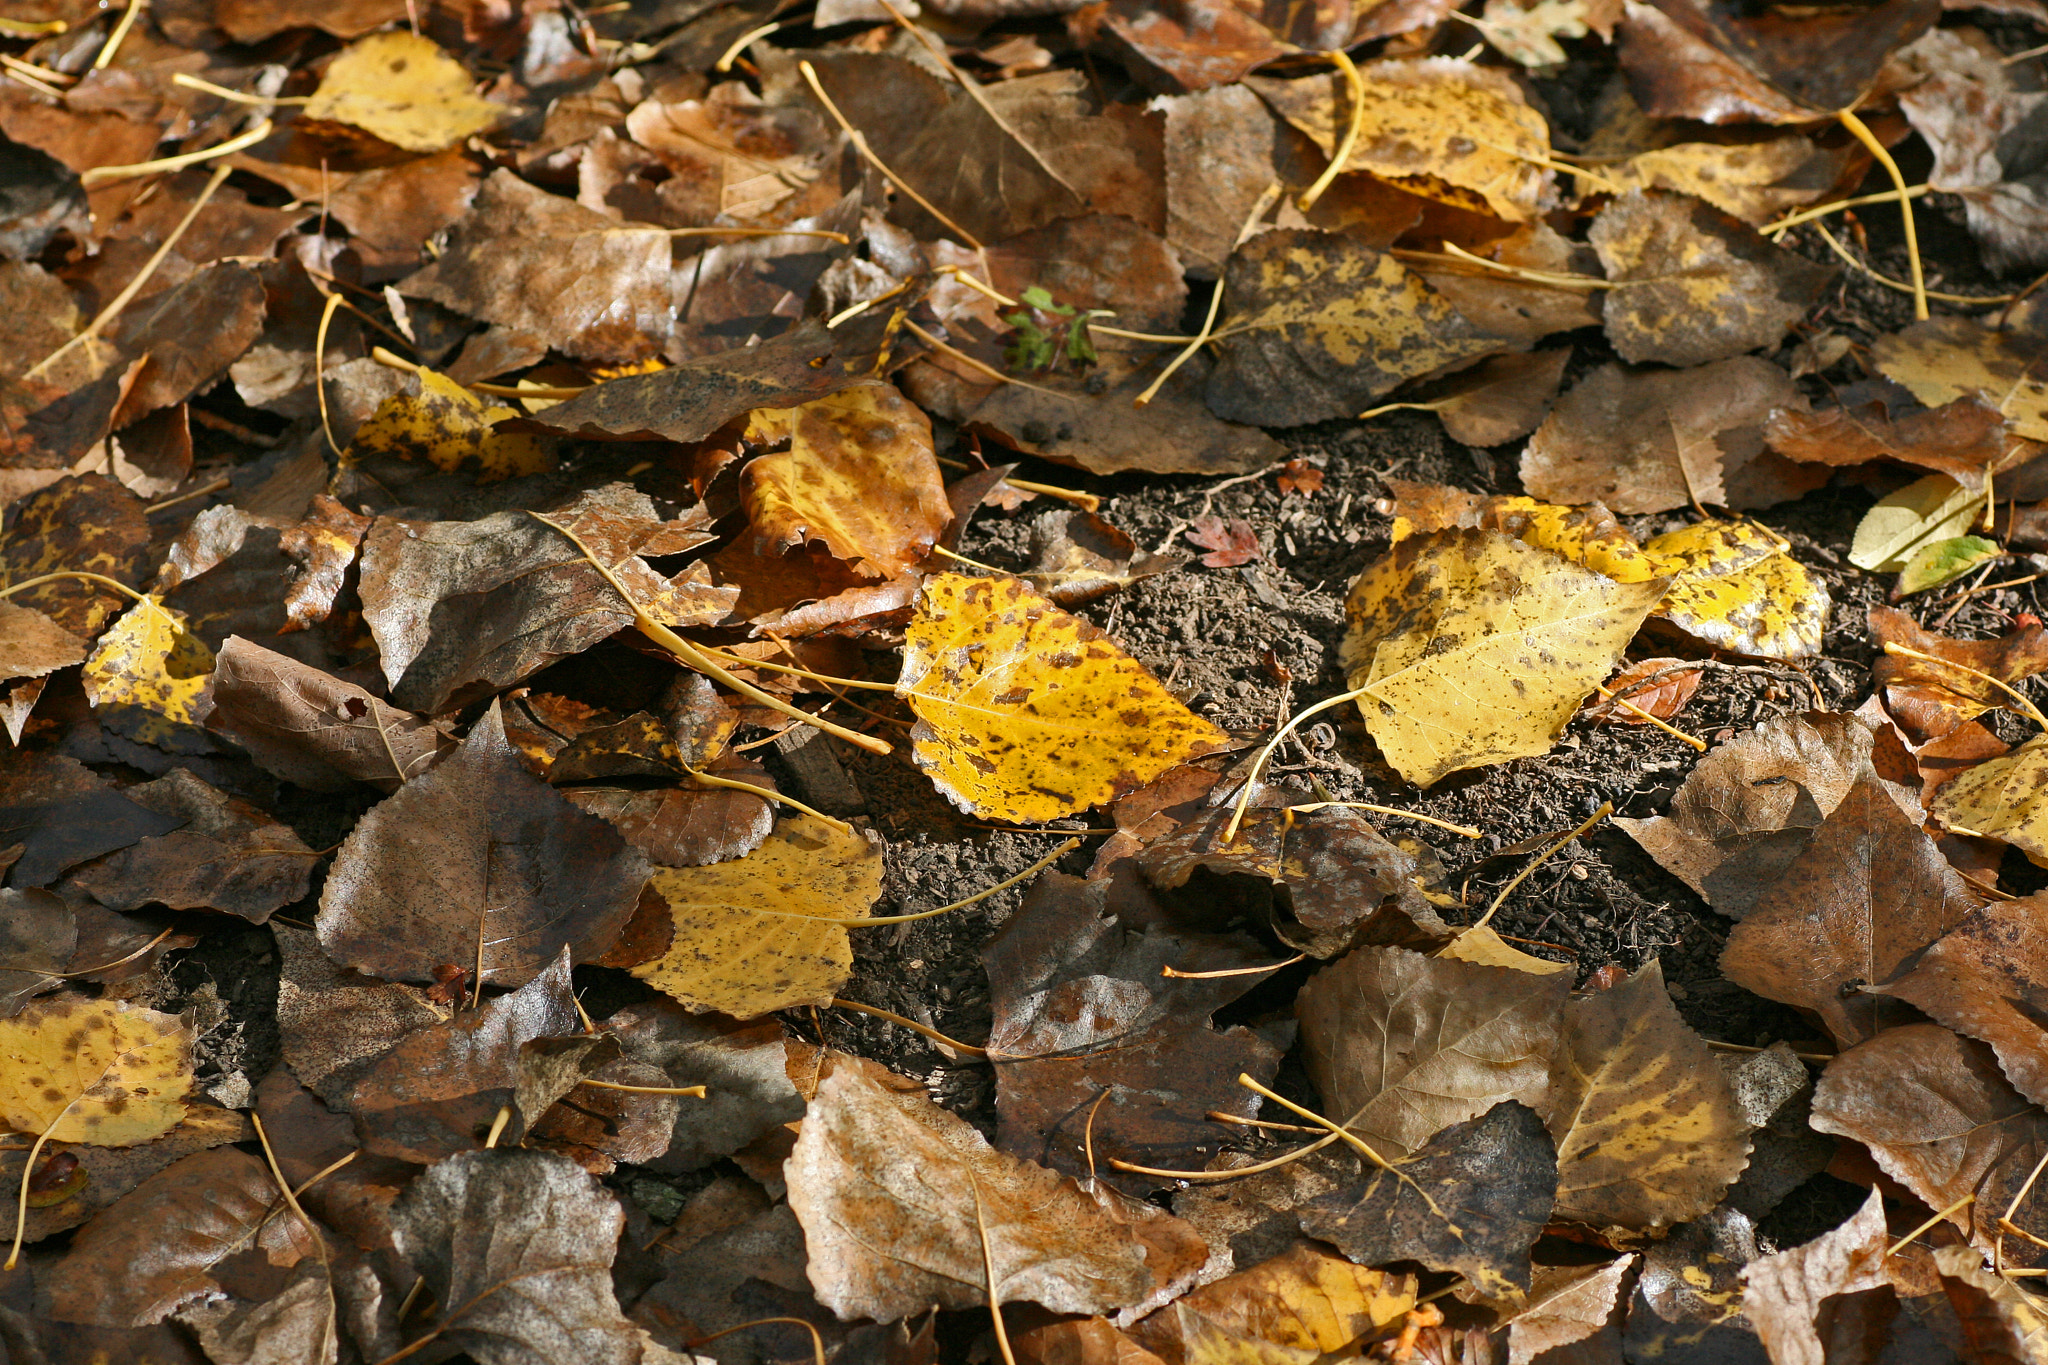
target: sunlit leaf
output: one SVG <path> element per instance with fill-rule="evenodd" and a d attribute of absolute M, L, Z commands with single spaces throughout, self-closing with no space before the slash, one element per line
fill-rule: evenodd
<path fill-rule="evenodd" d="M 481 483 L 548 471 L 554 466 L 553 451 L 542 437 L 494 432 L 493 423 L 523 415 L 515 409 L 491 405 L 443 374 L 425 368 L 418 372 L 420 393 L 389 396 L 357 430 L 349 448 L 353 455 L 383 454 L 409 460 L 423 460 L 448 473 L 469 469 Z"/>
<path fill-rule="evenodd" d="M 12 1019 L 0 1020 L 0 1123 L 19 1133 L 48 1134 L 51 1140 L 123 1147 L 152 1139 L 172 1129 L 186 1114 L 185 1098 L 193 1083 L 192 1030 L 178 1017 L 112 1000 L 90 1000 L 68 995 L 32 1003 Z"/>

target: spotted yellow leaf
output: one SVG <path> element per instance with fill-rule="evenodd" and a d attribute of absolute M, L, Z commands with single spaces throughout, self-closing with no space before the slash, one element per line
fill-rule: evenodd
<path fill-rule="evenodd" d="M 956 807 L 983 818 L 1040 823 L 1097 806 L 1153 780 L 1171 767 L 1229 746 L 1227 735 L 1183 706 L 1145 669 L 1094 626 L 1056 607 L 1018 579 L 941 574 L 925 579 L 906 635 L 897 694 L 906 697 L 919 720 L 912 732 L 913 760 Z"/>
<path fill-rule="evenodd" d="M 1347 602 L 1348 627 L 1340 654 L 1361 713 L 1386 759 L 1409 781 L 1424 787 L 1455 771 L 1545 752 L 1579 705 L 1610 672 L 1665 588 L 1664 579 L 1625 584 L 1490 530 L 1449 530 L 1410 537 L 1359 575 Z"/>
<path fill-rule="evenodd" d="M 407 151 L 437 153 L 493 126 L 509 109 L 474 95 L 470 75 L 459 61 L 431 41 L 416 34 L 400 31 L 373 34 L 356 42 L 333 59 L 301 117 L 352 125 Z"/>
<path fill-rule="evenodd" d="M 1281 1254 L 1188 1293 L 1144 1321 L 1136 1331 L 1141 1343 L 1173 1359 L 1215 1365 L 1266 1365 L 1270 1362 L 1310 1362 L 1339 1354 L 1366 1335 L 1390 1330 L 1415 1304 L 1415 1277 L 1356 1265 L 1329 1249 L 1302 1240 Z"/>
<path fill-rule="evenodd" d="M 24 1134 L 47 1134 L 52 1142 L 127 1147 L 156 1138 L 182 1121 L 193 1079 L 192 1030 L 181 1018 L 115 1000 L 63 995 L 30 1004 L 12 1019 L 0 1020 L 0 1127 Z"/>
<path fill-rule="evenodd" d="M 674 925 L 672 942 L 664 956 L 632 969 L 634 974 L 689 1007 L 748 1018 L 799 1005 L 825 1003 L 846 982 L 853 964 L 846 922 L 863 919 L 882 892 L 881 852 L 855 829 L 799 814 L 781 822 L 761 847 L 743 857 L 702 867 L 656 868 L 648 884 L 668 901 Z"/>
<path fill-rule="evenodd" d="M 2009 843 L 2039 865 L 2048 866 L 2048 735 L 2037 735 L 2010 752 L 1969 767 L 1939 789 L 1929 807 L 1930 814 L 1956 832 L 1977 835 Z"/>
<path fill-rule="evenodd" d="M 1789 555 L 1786 543 L 1755 524 L 1709 521 L 1653 538 L 1642 547 L 1649 560 L 1671 576 L 1670 586 L 1655 613 L 1696 639 L 1718 648 L 1760 657 L 1790 659 L 1809 657 L 1819 652 L 1831 601 L 1825 585 Z"/>
<path fill-rule="evenodd" d="M 546 471 L 555 466 L 551 445 L 541 437 L 494 432 L 493 423 L 522 415 L 510 407 L 493 406 L 441 373 L 423 369 L 419 373 L 421 392 L 388 396 L 357 431 L 350 445 L 351 455 L 382 454 L 409 460 L 425 460 L 445 472 L 472 471 L 482 483 Z"/>
<path fill-rule="evenodd" d="M 196 726 L 201 722 L 200 710 L 214 670 L 213 652 L 188 629 L 182 616 L 149 598 L 135 604 L 102 635 L 85 662 L 82 679 L 87 698 L 95 707 L 126 706 L 145 712 L 144 731 L 133 736 L 152 743 L 172 726 Z"/>

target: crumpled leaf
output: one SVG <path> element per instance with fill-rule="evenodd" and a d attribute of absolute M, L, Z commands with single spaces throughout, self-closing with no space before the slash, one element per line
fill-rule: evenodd
<path fill-rule="evenodd" d="M 2037 623 L 2021 625 L 1996 640 L 1973 641 L 1950 638 L 1924 629 L 1905 612 L 1884 605 L 1871 608 L 1868 618 L 1874 642 L 1881 649 L 1892 642 L 1934 658 L 1928 659 L 1884 652 L 1872 661 L 1872 681 L 1883 688 L 1887 709 L 1896 716 L 1906 710 L 1912 727 L 1932 739 L 1993 708 L 2011 708 L 2011 695 L 1979 675 L 1987 674 L 2011 686 L 2048 668 L 2048 633 Z M 1961 666 L 1948 668 L 1943 660 Z"/>
<path fill-rule="evenodd" d="M 788 449 L 756 457 L 745 469 L 741 489 L 758 544 L 779 550 L 814 540 L 864 575 L 891 578 L 923 559 L 951 517 L 931 439 L 929 419 L 888 385 L 862 385 L 792 408 L 758 410 L 749 417 L 748 438 L 763 444 L 788 441 Z"/>
<path fill-rule="evenodd" d="M 2048 996 L 2048 941 L 2041 935 L 2041 894 L 2015 900 L 1987 902 L 1925 949 L 1904 974 L 1876 978 L 1866 989 L 1910 1003 L 1944 1026 L 1991 1046 L 2008 1081 L 2037 1104 L 2048 1098 L 2048 1058 L 2043 1051 L 2041 1022 L 2034 1003 Z"/>
<path fill-rule="evenodd" d="M 961 1308 L 1022 1300 L 1065 1313 L 1139 1315 L 1175 1298 L 1192 1283 L 1207 1249 L 1191 1228 L 1157 1208 L 1001 1154 L 964 1121 L 932 1104 L 921 1087 L 860 1059 L 836 1058 L 817 1090 L 785 1169 L 790 1201 L 810 1250 L 809 1275 L 819 1301 L 842 1317 L 894 1321 L 932 1305 Z M 985 1269 L 984 1244 L 995 1281 Z"/>
<path fill-rule="evenodd" d="M 554 467 L 553 451 L 537 436 L 494 432 L 493 423 L 521 415 L 516 409 L 492 405 L 440 372 L 423 368 L 416 372 L 420 391 L 387 396 L 372 415 L 357 428 L 348 448 L 351 456 L 387 455 L 406 460 L 423 460 L 446 473 L 469 470 L 480 483 L 545 472 Z"/>
<path fill-rule="evenodd" d="M 1224 268 L 1225 320 L 1216 344 L 1221 357 L 1205 388 L 1210 410 L 1227 420 L 1263 426 L 1289 426 L 1353 416 L 1405 381 L 1432 375 L 1511 347 L 1473 324 L 1443 296 L 1392 258 L 1348 236 L 1302 229 L 1280 229 L 1259 234 L 1233 254 Z"/>
<path fill-rule="evenodd" d="M 438 152 L 492 127 L 508 109 L 471 94 L 471 76 L 458 60 L 415 32 L 386 32 L 364 37 L 347 48 L 329 65 L 301 118 L 350 124 L 405 150 L 420 153 Z"/>
<path fill-rule="evenodd" d="M 235 741 L 266 773 L 314 791 L 339 791 L 360 780 L 393 792 L 454 745 L 445 733 L 416 715 L 396 709 L 361 687 L 240 638 L 230 636 L 216 656 L 209 727 Z"/>
<path fill-rule="evenodd" d="M 1526 1305 L 1509 1320 L 1509 1365 L 1530 1365 L 1545 1352 L 1583 1342 L 1605 1328 L 1618 1309 L 1623 1280 L 1634 1265 L 1634 1256 L 1625 1256 L 1605 1264 L 1586 1267 L 1537 1267 Z"/>
<path fill-rule="evenodd" d="M 1187 559 L 1178 552 L 1156 553 L 1140 549 L 1130 536 L 1095 513 L 1073 507 L 1040 514 L 1031 524 L 1034 581 L 1049 600 L 1068 609 L 1181 566 Z"/>
<path fill-rule="evenodd" d="M 491 985 L 523 985 L 564 948 L 583 961 L 608 950 L 631 914 L 650 870 L 646 859 L 607 822 L 583 812 L 526 769 L 505 738 L 500 709 L 494 702 L 456 753 L 367 813 L 356 825 L 327 873 L 317 924 L 323 946 L 336 960 L 389 980 L 429 982 L 440 964 L 463 966 Z"/>
<path fill-rule="evenodd" d="M 1696 367 L 1776 345 L 1829 285 L 1837 271 L 1769 243 L 1748 225 L 1688 196 L 1633 190 L 1616 198 L 1599 213 L 1587 233 L 1610 280 L 1619 286 L 1608 291 L 1604 312 L 1606 336 L 1623 360 Z"/>
<path fill-rule="evenodd" d="M 431 1327 L 444 1343 L 489 1365 L 525 1365 L 538 1361 L 577 1361 L 592 1365 L 639 1365 L 642 1339 L 620 1311 L 610 1271 L 625 1218 L 617 1200 L 566 1158 L 547 1153 L 501 1148 L 454 1155 L 432 1166 L 401 1194 L 390 1215 L 397 1252 L 423 1276 L 439 1307 Z"/>
<path fill-rule="evenodd" d="M 134 707 L 149 714 L 134 737 L 171 747 L 172 727 L 201 724 L 214 666 L 213 652 L 187 628 L 185 621 L 152 598 L 138 602 L 101 635 L 82 671 L 87 697 L 97 707 Z"/>
<path fill-rule="evenodd" d="M 186 1114 L 185 1098 L 193 1084 L 193 1029 L 178 1017 L 111 999 L 93 1000 L 69 994 L 32 1003 L 0 1025 L 0 1124 L 16 1132 L 43 1135 L 55 1142 L 87 1142 L 104 1146 L 130 1146 L 156 1138 L 173 1128 Z"/>
<path fill-rule="evenodd" d="M 2033 1295 L 2020 1288 L 2012 1277 L 1996 1274 L 1984 1264 L 1984 1256 L 1973 1248 L 1953 1245 L 1935 1248 L 1933 1255 L 1946 1294 L 1970 1341 L 1977 1344 L 1987 1358 L 2030 1362 L 2040 1359 L 2048 1348 L 2048 1324 Z"/>
<path fill-rule="evenodd" d="M 1842 154 L 1815 146 L 1806 136 L 1788 134 L 1761 141 L 1719 142 L 1682 142 L 1641 151 L 1622 161 L 1599 165 L 1597 182 L 1582 176 L 1582 188 L 1587 187 L 1672 191 L 1693 196 L 1753 226 L 1759 226 L 1819 197 L 1838 176 Z"/>
<path fill-rule="evenodd" d="M 1386 758 L 1406 780 L 1425 788 L 1452 772 L 1546 751 L 1584 700 L 1610 672 L 1666 586 L 1661 580 L 1623 585 L 1493 532 L 1460 530 L 1412 536 L 1361 573 L 1347 598 L 1347 630 L 1339 656 L 1367 726 Z"/>
<path fill-rule="evenodd" d="M 216 789 L 188 770 L 174 769 L 159 780 L 127 789 L 130 800 L 183 823 L 179 828 L 119 850 L 74 874 L 73 882 L 113 909 L 132 910 L 156 902 L 173 909 L 212 909 L 262 924 L 273 912 L 306 896 L 316 857 L 291 828 L 254 805 Z"/>
<path fill-rule="evenodd" d="M 1452 1124 L 1478 1117 L 1506 1098 L 1538 1106 L 1546 1089 L 1561 1008 L 1571 984 L 1563 974 L 1539 975 L 1415 953 L 1401 948 L 1360 947 L 1310 979 L 1297 998 L 1305 1066 L 1323 1099 L 1323 1109 L 1391 1161 L 1408 1156 Z"/>
<path fill-rule="evenodd" d="M 1185 535 L 1189 542 L 1208 551 L 1200 557 L 1200 562 L 1210 568 L 1223 568 L 1240 566 L 1264 556 L 1251 524 L 1240 517 L 1227 522 L 1212 515 L 1194 519 Z"/>
<path fill-rule="evenodd" d="M 1588 709 L 1588 714 L 1611 724 L 1649 725 L 1651 717 L 1668 720 L 1680 713 L 1698 689 L 1703 676 L 1702 670 L 1676 658 L 1656 657 L 1640 660 L 1619 672 L 1604 685 L 1616 699 L 1627 701 L 1633 710 L 1621 706 L 1613 699 L 1603 700 Z"/>
<path fill-rule="evenodd" d="M 1961 197 L 1969 227 L 1989 269 L 2000 273 L 2039 268 L 2048 249 L 2048 204 L 2043 201 L 2038 165 L 2026 150 L 2023 129 L 2043 101 L 2040 90 L 2018 88 L 2003 54 L 1973 31 L 1933 29 L 1897 55 L 1899 66 L 1924 78 L 1899 94 L 1899 108 L 1935 155 L 1927 179 L 1932 188 Z"/>
<path fill-rule="evenodd" d="M 1169 695 L 1163 686 L 1095 627 L 1055 607 L 1016 578 L 981 578 L 949 573 L 927 576 L 917 596 L 917 614 L 906 632 L 897 694 L 908 698 L 919 723 L 912 731 L 913 761 L 958 808 L 983 818 L 1028 822 L 1042 821 L 1092 808 L 1145 784 L 1180 762 L 1227 746 L 1226 736 Z"/>
<path fill-rule="evenodd" d="M 1537 217 L 1552 178 L 1540 163 L 1550 157 L 1548 125 L 1506 73 L 1458 58 L 1371 61 L 1363 66 L 1363 125 L 1344 170 L 1368 172 L 1426 197 L 1516 223 Z M 1331 156 L 1353 113 L 1345 84 L 1333 73 L 1292 80 L 1252 77 L 1244 82 Z"/>
<path fill-rule="evenodd" d="M 1881 400 L 1851 405 L 1844 394 L 1844 405 L 1810 414 L 1788 406 L 1772 413 L 1764 430 L 1770 449 L 1795 461 L 1844 467 L 1885 458 L 1950 476 L 1967 489 L 1981 493 L 1985 476 L 2027 456 L 2030 448 L 2009 433 L 2004 415 L 1977 397 L 1965 397 L 1940 405 L 1894 415 Z"/>
<path fill-rule="evenodd" d="M 0 600 L 0 678 L 38 678 L 84 660 L 89 651 L 87 642 L 59 626 L 44 613 L 17 606 L 11 601 Z"/>
<path fill-rule="evenodd" d="M 1545 1095 L 1538 1106 L 1557 1143 L 1559 1173 L 1555 1217 L 1601 1227 L 1653 1230 L 1692 1220 L 1711 1208 L 1740 1174 L 1750 1154 L 1750 1127 L 1740 1112 L 1725 1074 L 1701 1038 L 1682 1020 L 1667 994 L 1659 964 L 1654 960 L 1617 986 L 1567 1003 Z"/>
<path fill-rule="evenodd" d="M 1933 1024 L 1913 1024 L 1887 1030 L 1830 1060 L 1816 1087 L 1810 1119 L 1816 1130 L 1865 1143 L 1881 1168 L 1935 1210 L 1947 1210 L 1969 1194 L 1975 1201 L 1948 1213 L 1946 1219 L 1988 1254 L 1999 1240 L 1996 1221 L 2006 1214 L 2048 1146 L 2048 1119 L 2005 1081 L 1990 1048 Z M 2048 1195 L 2036 1183 L 2012 1214 L 2012 1222 L 2036 1236 L 2048 1230 Z M 2003 1256 L 2008 1265 L 2035 1266 L 2048 1259 L 2029 1239 L 2005 1236 Z"/>
<path fill-rule="evenodd" d="M 1391 1169 L 1369 1168 L 1362 1185 L 1311 1200 L 1300 1211 L 1301 1227 L 1307 1235 L 1333 1244 L 1360 1266 L 1414 1260 L 1432 1268 L 1459 1274 L 1488 1296 L 1519 1298 L 1531 1286 L 1529 1252 L 1549 1217 L 1557 1182 L 1556 1152 L 1540 1117 L 1525 1105 L 1505 1100 L 1477 1118 L 1450 1126 Z"/>
<path fill-rule="evenodd" d="M 844 922 L 864 919 L 882 891 L 881 851 L 853 827 L 795 813 L 780 822 L 764 844 L 743 857 L 703 867 L 655 868 L 648 884 L 668 902 L 676 930 L 664 956 L 631 969 L 635 975 L 691 1008 L 752 1017 L 800 1004 L 824 1004 L 852 973 L 852 950 Z"/>
<path fill-rule="evenodd" d="M 2048 440 L 2048 377 L 2041 370 L 2048 351 L 2040 340 L 2022 329 L 1995 330 L 1973 319 L 1945 317 L 1915 323 L 1899 331 L 1879 336 L 1872 342 L 1872 357 L 1881 372 L 1910 391 L 1923 404 L 1931 408 L 1973 396 L 2004 414 L 2015 435 L 2036 441 Z"/>
<path fill-rule="evenodd" d="M 1741 1271 L 1744 1285 L 1743 1312 L 1765 1344 L 1775 1365 L 1822 1365 L 1829 1358 L 1816 1327 L 1825 1300 L 1892 1285 L 1883 1263 L 1892 1240 L 1887 1230 L 1882 1195 L 1874 1189 L 1855 1215 L 1838 1227 L 1806 1243 L 1749 1262 Z"/>
<path fill-rule="evenodd" d="M 1282 1254 L 1189 1293 L 1138 1325 L 1138 1342 L 1187 1361 L 1242 1361 L 1259 1365 L 1304 1365 L 1345 1349 L 1363 1335 L 1391 1331 L 1415 1304 L 1417 1283 L 1412 1275 L 1365 1268 L 1305 1242 Z"/>
<path fill-rule="evenodd" d="M 779 1020 L 744 1023 L 719 1014 L 690 1012 L 675 1002 L 657 998 L 624 1010 L 604 1020 L 604 1030 L 619 1041 L 628 1058 L 662 1070 L 671 1086 L 705 1085 L 707 1094 L 678 1106 L 664 1150 L 642 1162 L 654 1171 L 672 1175 L 698 1170 L 741 1149 L 780 1126 L 801 1119 L 805 1105 L 788 1075 L 789 1057 Z"/>
<path fill-rule="evenodd" d="M 310 1257 L 301 1260 L 287 1285 L 272 1298 L 261 1303 L 231 1302 L 188 1311 L 186 1318 L 209 1358 L 218 1365 L 266 1365 L 291 1359 L 313 1365 L 331 1365 L 339 1359 L 340 1334 L 337 1323 L 337 1299 L 327 1266 Z"/>

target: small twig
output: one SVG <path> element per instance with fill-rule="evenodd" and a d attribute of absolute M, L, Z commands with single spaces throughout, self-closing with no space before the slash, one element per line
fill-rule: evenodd
<path fill-rule="evenodd" d="M 1291 958 L 1275 963 L 1254 967 L 1208 971 L 1184 971 L 1168 966 L 1162 966 L 1162 977 L 1178 979 L 1215 979 L 1262 974 L 1282 969 L 1303 961 L 1306 953 L 1298 953 Z"/>
<path fill-rule="evenodd" d="M 1919 1237 L 1947 1218 L 1974 1202 L 1975 1194 L 1968 1194 L 1935 1214 L 1895 1243 L 1885 1252 L 1886 1257 L 1894 1256 Z"/>
<path fill-rule="evenodd" d="M 1629 701 L 1624 697 L 1599 684 L 1595 684 L 1595 689 L 1604 700 L 1637 716 L 1646 722 L 1670 734 L 1699 752 L 1705 753 L 1709 747 L 1706 742 L 1671 725 L 1663 719 Z"/>
<path fill-rule="evenodd" d="M 1774 237 L 1794 227 L 1852 208 L 1878 203 L 1897 202 L 1898 192 L 1893 190 L 1840 200 L 1791 213 L 1757 229 L 1760 235 Z M 1923 184 L 1908 188 L 1908 198 L 1917 198 L 1929 193 L 1933 187 Z"/>
<path fill-rule="evenodd" d="M 1295 1104 L 1258 1082 L 1247 1074 L 1240 1073 L 1237 1079 L 1238 1084 L 1278 1104 L 1312 1123 L 1329 1131 L 1332 1136 L 1343 1141 L 1372 1164 L 1385 1171 L 1393 1172 L 1393 1165 L 1362 1140 L 1340 1125 L 1320 1114 Z"/>
<path fill-rule="evenodd" d="M 1331 1133 L 1281 1156 L 1247 1166 L 1224 1171 L 1197 1171 L 1154 1168 L 1111 1158 L 1106 1163 L 1119 1170 L 1164 1178 L 1191 1181 L 1208 1181 L 1233 1179 L 1284 1167 L 1338 1141 L 1339 1134 Z"/>
<path fill-rule="evenodd" d="M 1090 1106 L 1084 1125 L 1084 1149 L 1088 1172 L 1089 1182 L 1092 1186 L 1096 1178 L 1096 1163 L 1093 1142 L 1093 1128 L 1097 1112 L 1112 1091 L 1105 1085 Z"/>
<path fill-rule="evenodd" d="M 103 70 L 111 64 L 132 28 L 146 0 L 129 0 L 127 8 L 92 63 L 92 70 Z"/>
<path fill-rule="evenodd" d="M 183 72 L 177 72 L 171 78 L 174 84 L 201 92 L 226 101 L 252 106 L 303 105 L 311 102 L 312 97 L 263 96 L 251 95 L 222 86 Z"/>
<path fill-rule="evenodd" d="M 1850 108 L 1837 111 L 1836 118 L 1877 160 L 1892 180 L 1903 221 L 1905 242 L 1909 258 L 1915 321 L 1929 318 L 1928 299 L 1917 235 L 1917 228 L 1908 186 L 1899 167 L 1883 144 Z"/>
<path fill-rule="evenodd" d="M 585 1078 L 577 1082 L 581 1086 L 630 1093 L 668 1095 L 702 1098 L 707 1094 L 706 1086 L 668 1087 L 642 1086 Z"/>
<path fill-rule="evenodd" d="M 691 777 L 707 786 L 743 791 L 757 796 L 765 800 L 787 806 L 813 817 L 845 833 L 851 833 L 853 828 L 848 822 L 825 814 L 794 798 L 774 790 L 735 779 L 721 777 L 684 764 L 684 769 Z"/>
<path fill-rule="evenodd" d="M 835 997 L 831 1002 L 833 1007 L 851 1010 L 878 1017 L 919 1034 L 943 1046 L 977 1059 L 988 1060 L 992 1055 L 984 1048 L 959 1041 L 903 1015 L 863 1003 Z"/>
<path fill-rule="evenodd" d="M 1547 848 L 1527 865 L 1504 887 L 1480 918 L 1470 928 L 1485 927 L 1511 893 L 1539 867 L 1557 852 L 1578 838 L 1595 824 L 1613 813 L 1612 801 L 1607 801 L 1577 827 Z"/>
<path fill-rule="evenodd" d="M 978 1179 L 970 1168 L 966 1169 L 973 1195 L 975 1219 L 980 1240 L 989 1308 L 997 1344 L 1005 1365 L 1018 1365 L 1009 1341 L 998 1292 L 992 1246 L 984 1213 Z"/>
<path fill-rule="evenodd" d="M 80 182 L 89 188 L 139 176 L 179 170 L 232 154 L 262 141 L 274 131 L 271 119 L 264 118 L 248 131 L 206 149 L 140 163 L 90 168 L 80 174 Z"/>
<path fill-rule="evenodd" d="M 1468 838 L 1483 838 L 1482 831 L 1418 813 L 1371 803 L 1333 800 L 1288 806 L 1287 810 L 1298 813 L 1311 813 L 1329 807 L 1360 809 L 1389 816 L 1417 821 L 1435 826 Z"/>
<path fill-rule="evenodd" d="M 1703 1039 L 1707 1046 L 1716 1049 L 1747 1054 L 1759 1054 L 1768 1050 L 1767 1048 L 1740 1044 L 1713 1039 Z M 1822 1054 L 1792 1053 L 1795 1057 L 1801 1060 L 1818 1064 L 1824 1064 L 1834 1059 L 1834 1054 Z"/>
<path fill-rule="evenodd" d="M 1895 280 L 1856 258 L 1828 229 L 1824 223 L 1816 221 L 1811 225 L 1838 257 L 1851 267 L 1880 285 L 1900 293 L 1913 294 L 1914 290 L 1911 284 Z M 1926 290 L 1924 286 L 1919 292 L 1925 298 L 1960 305 L 1996 306 L 2012 302 L 2018 296 L 2008 295 L 1973 297 Z"/>
<path fill-rule="evenodd" d="M 999 383 L 1015 385 L 1059 399 L 1078 402 L 1076 396 L 1040 386 L 1004 373 L 935 336 L 917 324 L 906 319 L 903 327 L 938 352 L 949 356 Z"/>
<path fill-rule="evenodd" d="M 813 1341 L 815 1365 L 826 1365 L 827 1355 L 821 1336 L 816 1326 L 803 1318 L 791 1316 L 776 1316 L 752 1320 L 692 1340 L 686 1344 L 692 1350 L 734 1333 L 772 1324 L 788 1324 L 802 1327 L 808 1331 Z M 771 29 L 780 26 L 772 24 Z"/>

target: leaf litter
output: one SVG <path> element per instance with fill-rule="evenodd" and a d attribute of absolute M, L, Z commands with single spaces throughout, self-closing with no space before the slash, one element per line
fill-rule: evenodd
<path fill-rule="evenodd" d="M 2048 720 L 2037 707 L 2048 321 L 2023 274 L 2048 259 L 2031 127 L 2043 13 L 1583 3 L 1036 7 L 642 6 L 573 12 L 202 2 L 0 22 L 0 720 L 0 1174 L 17 1203 L 0 1333 L 25 1358 L 561 1361 L 1563 1359 L 2042 1359 L 2041 867 L 2048 866 Z"/>

